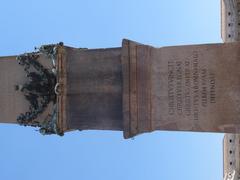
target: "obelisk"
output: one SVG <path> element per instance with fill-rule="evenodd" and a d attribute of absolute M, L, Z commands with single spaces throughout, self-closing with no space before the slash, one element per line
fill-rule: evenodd
<path fill-rule="evenodd" d="M 101 130 L 112 130 L 123 131 L 126 139 L 139 134 L 156 130 L 190 131 L 209 132 L 224 132 L 235 133 L 239 132 L 239 124 L 238 119 L 240 112 L 240 69 L 239 53 L 240 43 L 193 45 L 157 48 L 124 39 L 120 48 L 92 49 L 74 48 L 65 46 L 61 43 L 54 45 L 45 45 L 35 52 L 27 53 L 14 57 L 4 57 L 0 59 L 1 76 L 1 102 L 0 121 L 16 123 L 21 125 L 39 127 L 42 134 L 56 134 L 63 135 L 65 131 L 90 129 Z"/>

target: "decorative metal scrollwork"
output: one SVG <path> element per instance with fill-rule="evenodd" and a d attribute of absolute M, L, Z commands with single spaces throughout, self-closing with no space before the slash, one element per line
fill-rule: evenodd
<path fill-rule="evenodd" d="M 16 90 L 21 92 L 24 94 L 25 98 L 29 103 L 29 109 L 26 113 L 22 113 L 17 117 L 17 121 L 20 125 L 38 127 L 41 134 L 55 134 L 64 135 L 57 129 L 57 118 L 56 113 L 57 109 L 56 104 L 57 94 L 55 93 L 57 84 L 55 59 L 56 61 L 56 49 L 57 45 L 47 45 L 39 48 L 39 52 L 28 53 L 18 56 L 17 59 L 19 65 L 23 66 L 26 76 L 28 80 L 25 84 L 21 85 L 16 85 L 15 88 Z M 48 69 L 41 64 L 38 60 L 40 54 L 45 54 L 52 62 L 52 68 Z M 41 121 L 37 119 L 47 108 L 50 103 L 54 104 L 53 105 L 53 110 L 51 114 L 48 114 L 46 118 Z"/>

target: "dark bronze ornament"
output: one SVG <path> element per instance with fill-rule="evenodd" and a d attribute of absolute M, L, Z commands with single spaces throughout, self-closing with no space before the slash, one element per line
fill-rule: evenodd
<path fill-rule="evenodd" d="M 39 51 L 31 53 L 27 53 L 19 56 L 17 58 L 18 63 L 23 67 L 26 74 L 28 80 L 25 84 L 21 85 L 16 85 L 15 88 L 17 91 L 21 91 L 29 103 L 29 109 L 26 113 L 21 113 L 17 118 L 17 120 L 20 125 L 37 127 L 41 128 L 38 130 L 43 134 L 56 134 L 63 135 L 58 131 L 57 124 L 57 118 L 56 114 L 57 108 L 56 102 L 57 96 L 55 91 L 57 84 L 56 71 L 56 64 L 55 66 L 56 57 L 57 45 L 46 45 L 39 48 Z M 52 68 L 48 69 L 41 64 L 38 60 L 40 54 L 45 54 L 52 62 Z M 38 118 L 47 108 L 51 102 L 53 107 L 52 113 L 47 115 L 44 119 L 38 120 Z"/>

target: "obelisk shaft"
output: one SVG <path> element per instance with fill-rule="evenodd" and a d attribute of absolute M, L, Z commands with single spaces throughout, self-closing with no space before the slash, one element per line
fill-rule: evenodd
<path fill-rule="evenodd" d="M 17 115 L 23 111 L 25 106 L 26 106 L 26 103 L 24 103 L 24 97 L 16 93 L 14 86 L 17 82 L 21 83 L 21 82 L 25 81 L 25 76 L 21 67 L 17 64 L 16 60 L 16 56 L 8 56 L 6 57 L 0 57 L 0 81 L 1 85 L 0 92 L 0 122 L 7 123 L 16 123 L 16 119 Z"/>

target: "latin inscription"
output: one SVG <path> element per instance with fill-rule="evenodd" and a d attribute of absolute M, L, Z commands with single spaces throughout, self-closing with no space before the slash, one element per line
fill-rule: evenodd
<path fill-rule="evenodd" d="M 192 55 L 190 57 L 180 61 L 177 57 L 171 59 L 168 63 L 168 115 L 183 115 L 191 117 L 194 121 L 198 121 L 199 117 L 199 112 L 201 108 L 207 108 L 211 104 L 216 103 L 216 85 L 215 74 L 208 69 L 209 68 L 199 64 L 199 55 L 197 51 L 193 51 Z"/>

